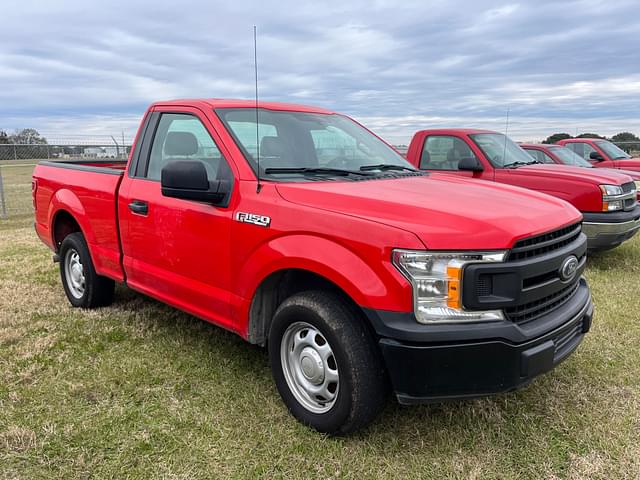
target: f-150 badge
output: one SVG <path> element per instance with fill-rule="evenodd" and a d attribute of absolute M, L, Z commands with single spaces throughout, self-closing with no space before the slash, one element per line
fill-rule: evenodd
<path fill-rule="evenodd" d="M 259 215 L 250 213 L 242 212 L 237 212 L 235 217 L 236 221 L 243 223 L 247 223 L 252 224 L 263 227 L 270 227 L 271 218 L 267 216 Z"/>

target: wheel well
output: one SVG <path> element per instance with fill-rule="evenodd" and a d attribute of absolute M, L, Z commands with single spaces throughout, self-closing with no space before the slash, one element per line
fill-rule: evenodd
<path fill-rule="evenodd" d="M 81 232 L 80 226 L 71 214 L 64 210 L 56 213 L 53 223 L 53 238 L 56 250 L 57 252 L 65 237 L 72 233 Z"/>
<path fill-rule="evenodd" d="M 310 290 L 327 290 L 338 294 L 357 311 L 362 313 L 359 306 L 338 286 L 324 277 L 309 271 L 297 269 L 290 269 L 273 273 L 263 280 L 254 295 L 251 305 L 249 315 L 248 342 L 265 346 L 272 318 L 280 304 L 289 297 L 300 292 Z"/>

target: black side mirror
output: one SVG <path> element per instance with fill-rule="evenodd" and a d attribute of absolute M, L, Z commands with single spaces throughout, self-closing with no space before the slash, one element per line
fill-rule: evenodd
<path fill-rule="evenodd" d="M 161 172 L 161 189 L 164 196 L 189 200 L 201 201 L 213 204 L 219 204 L 225 200 L 230 192 L 230 185 L 228 181 L 223 181 L 219 180 L 209 181 L 205 166 L 201 162 L 195 161 L 185 161 L 170 162 L 164 166 Z"/>
<path fill-rule="evenodd" d="M 602 155 L 598 152 L 596 151 L 592 151 L 589 156 L 590 159 L 592 160 L 599 161 L 603 161 L 604 159 Z"/>
<path fill-rule="evenodd" d="M 461 157 L 458 162 L 458 170 L 464 171 L 479 172 L 483 171 L 485 169 L 476 157 L 467 156 L 469 157 Z"/>

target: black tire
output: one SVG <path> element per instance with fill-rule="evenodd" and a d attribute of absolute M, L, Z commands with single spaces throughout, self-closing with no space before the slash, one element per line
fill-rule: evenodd
<path fill-rule="evenodd" d="M 270 329 L 268 341 L 270 363 L 276 385 L 283 400 L 291 413 L 301 422 L 323 433 L 346 435 L 366 426 L 376 417 L 385 405 L 388 395 L 388 384 L 379 349 L 373 337 L 356 311 L 341 297 L 334 293 L 322 291 L 308 291 L 293 295 L 284 301 L 276 311 Z M 328 342 L 334 361 L 329 360 L 326 365 L 334 364 L 339 374 L 334 401 L 328 411 L 318 413 L 310 410 L 296 396 L 288 382 L 283 363 L 282 341 L 287 345 L 287 337 L 302 324 L 310 325 Z M 294 348 L 285 347 L 284 352 L 294 352 Z M 289 375 L 289 382 L 295 381 Z M 298 335 L 307 335 L 301 331 Z M 304 363 L 301 359 L 298 366 Z"/>
<path fill-rule="evenodd" d="M 114 295 L 115 283 L 112 279 L 98 275 L 95 270 L 86 242 L 82 233 L 77 232 L 67 235 L 62 242 L 59 250 L 61 279 L 67 298 L 74 307 L 85 308 L 89 309 L 108 305 L 112 303 Z M 83 288 L 74 286 L 74 281 L 78 282 L 70 270 L 68 256 L 73 256 L 77 254 L 82 269 L 83 281 Z"/>

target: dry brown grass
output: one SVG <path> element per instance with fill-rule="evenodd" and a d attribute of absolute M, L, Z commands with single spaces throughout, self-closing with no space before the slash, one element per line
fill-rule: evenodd
<path fill-rule="evenodd" d="M 367 430 L 351 438 L 327 438 L 300 425 L 287 413 L 272 383 L 265 353 L 232 335 L 125 289 L 119 289 L 113 307 L 87 312 L 69 308 L 49 252 L 37 240 L 27 217 L 0 223 L 0 478 L 257 478 L 552 478 L 585 479 L 640 478 L 640 276 L 640 238 L 590 261 L 588 273 L 598 313 L 591 334 L 569 360 L 522 391 L 479 400 L 409 408 L 390 403 L 380 419 Z"/>

